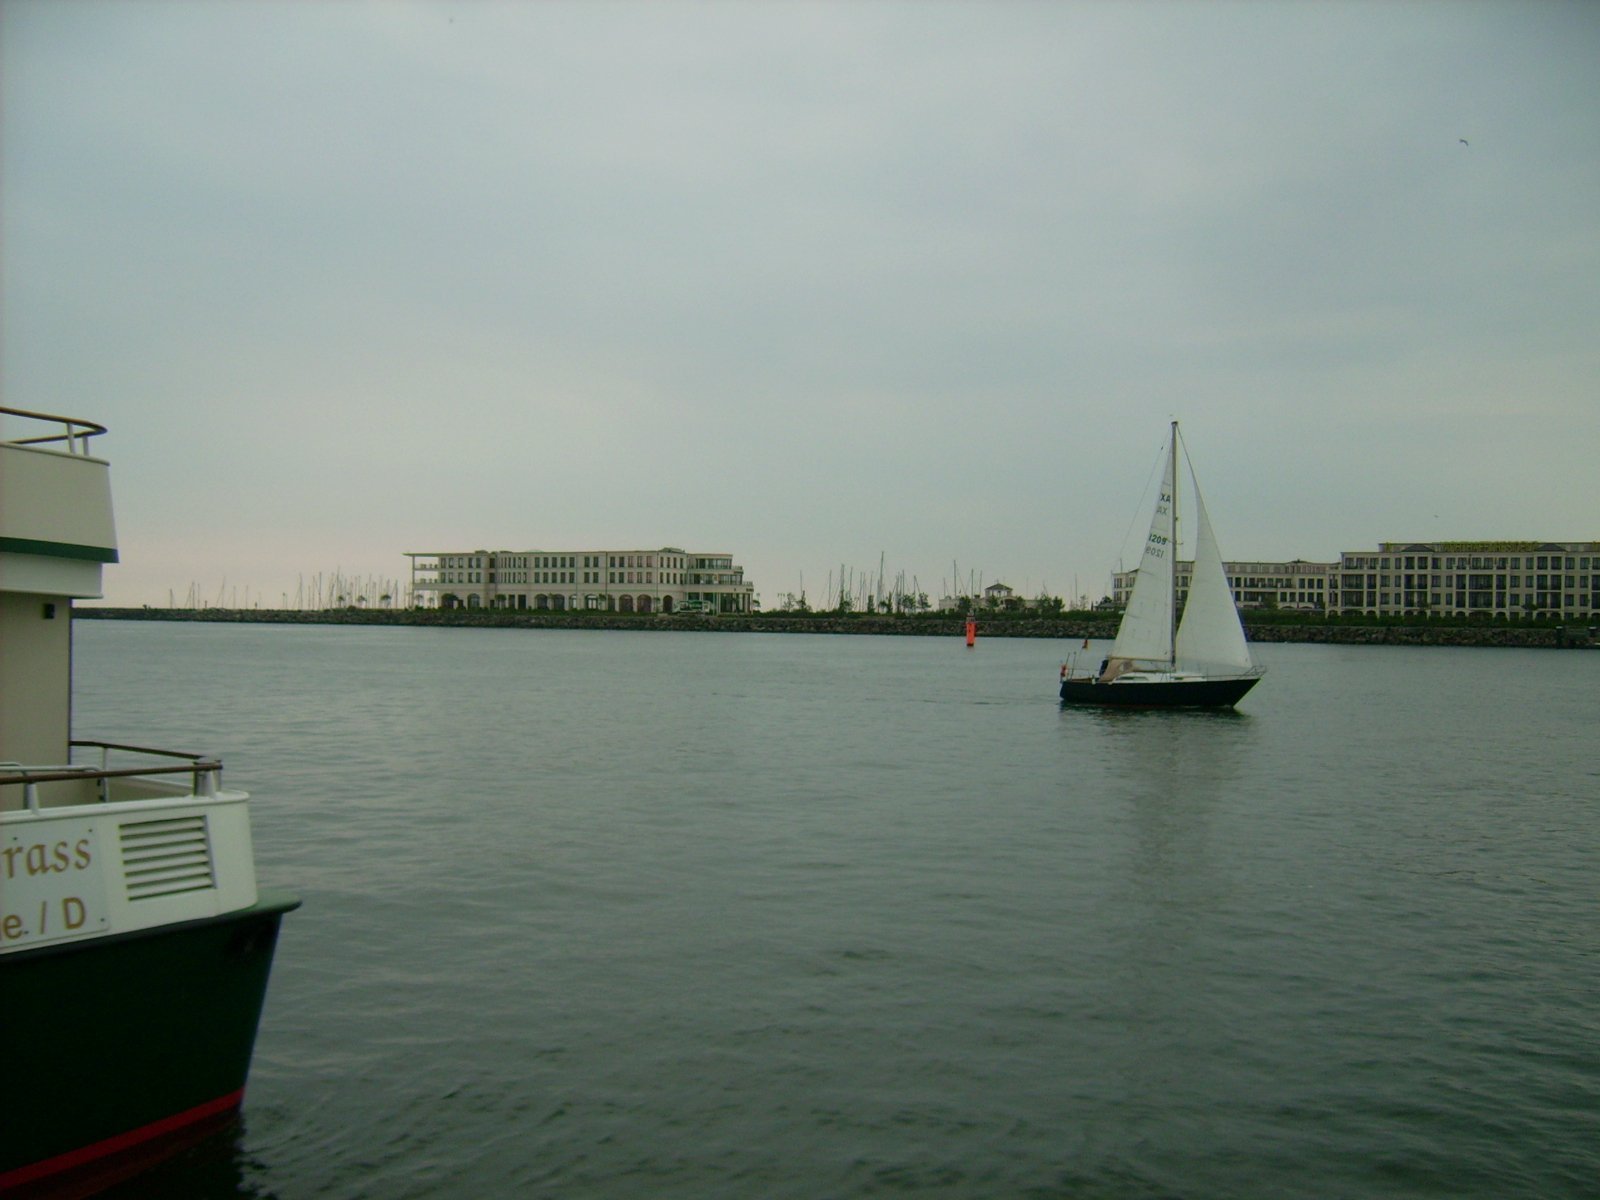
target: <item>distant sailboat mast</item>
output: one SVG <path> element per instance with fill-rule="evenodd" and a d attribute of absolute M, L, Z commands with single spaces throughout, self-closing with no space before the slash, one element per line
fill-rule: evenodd
<path fill-rule="evenodd" d="M 1171 556 L 1170 582 L 1171 602 L 1168 607 L 1167 663 L 1170 670 L 1176 667 L 1177 624 L 1178 620 L 1178 572 L 1179 550 L 1178 496 L 1179 488 L 1178 459 L 1178 423 L 1175 419 L 1171 422 L 1169 451 L 1170 457 L 1169 477 L 1172 481 L 1170 503 L 1170 539 L 1169 552 Z"/>

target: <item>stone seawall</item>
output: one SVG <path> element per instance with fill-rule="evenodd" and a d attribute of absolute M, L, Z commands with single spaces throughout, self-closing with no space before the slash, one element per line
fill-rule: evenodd
<path fill-rule="evenodd" d="M 623 630 L 628 631 L 756 632 L 811 634 L 867 634 L 956 638 L 964 634 L 964 618 L 941 616 L 896 617 L 776 614 L 731 616 L 424 609 L 380 610 L 342 609 L 321 611 L 75 607 L 77 619 L 102 619 L 327 625 L 404 625 L 438 627 Z M 1247 637 L 1254 642 L 1481 647 L 1593 647 L 1596 642 L 1587 627 L 1511 626 L 1253 624 L 1247 621 Z M 978 618 L 979 638 L 1010 637 L 1066 639 L 1113 639 L 1116 620 L 1067 616 L 1059 618 Z"/>

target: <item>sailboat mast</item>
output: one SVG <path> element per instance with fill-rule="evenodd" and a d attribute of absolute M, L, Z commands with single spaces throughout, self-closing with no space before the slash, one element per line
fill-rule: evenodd
<path fill-rule="evenodd" d="M 1171 542 L 1170 551 L 1172 555 L 1170 577 L 1171 596 L 1168 611 L 1169 626 L 1167 644 L 1169 665 L 1176 668 L 1176 633 L 1178 618 L 1178 602 L 1179 533 L 1177 500 L 1179 491 L 1178 460 L 1178 423 L 1175 419 L 1171 422 L 1170 455 L 1170 477 L 1172 481 L 1172 492 L 1169 502 L 1171 509 Z"/>

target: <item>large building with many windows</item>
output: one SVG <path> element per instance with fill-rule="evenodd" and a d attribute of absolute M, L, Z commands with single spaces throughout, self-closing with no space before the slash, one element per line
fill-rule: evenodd
<path fill-rule="evenodd" d="M 1600 609 L 1600 542 L 1460 541 L 1423 543 L 1382 542 L 1377 549 L 1342 553 L 1329 606 L 1336 611 L 1381 614 L 1429 613 L 1455 615 L 1482 615 L 1498 619 L 1538 617 L 1592 621 Z"/>
<path fill-rule="evenodd" d="M 410 552 L 412 593 L 418 606 L 431 607 L 571 611 L 749 613 L 753 607 L 754 588 L 729 554 L 693 553 L 673 547 L 646 550 Z"/>
<path fill-rule="evenodd" d="M 1423 543 L 1381 542 L 1376 550 L 1344 551 L 1337 563 L 1293 562 L 1230 562 L 1223 564 L 1239 607 L 1382 615 L 1431 614 L 1509 619 L 1538 618 L 1592 622 L 1600 615 L 1600 542 L 1458 541 Z M 1114 573 L 1112 602 L 1125 608 L 1137 571 Z M 1177 563 L 1179 603 L 1187 594 L 1192 562 Z"/>
<path fill-rule="evenodd" d="M 1224 569 L 1238 606 L 1242 608 L 1273 608 L 1320 612 L 1328 611 L 1331 581 L 1338 564 L 1295 561 L 1289 562 L 1224 562 Z M 1112 599 L 1117 608 L 1126 607 L 1138 570 L 1114 573 Z M 1187 596 L 1193 568 L 1192 561 L 1181 560 L 1176 564 L 1178 601 L 1181 605 Z"/>

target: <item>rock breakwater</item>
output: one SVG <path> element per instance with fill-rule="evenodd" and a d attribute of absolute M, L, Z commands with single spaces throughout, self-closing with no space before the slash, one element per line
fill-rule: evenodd
<path fill-rule="evenodd" d="M 313 611 L 256 609 L 187 609 L 76 607 L 73 615 L 79 619 L 259 623 L 313 625 L 400 625 L 448 627 L 769 633 L 957 637 L 964 634 L 963 616 L 893 616 L 764 614 L 720 616 L 533 611 L 412 609 L 388 610 L 342 609 Z M 1246 619 L 1247 637 L 1255 642 L 1474 647 L 1525 647 L 1554 648 L 1596 645 L 1596 638 L 1588 627 L 1533 625 L 1402 625 L 1253 623 Z M 1116 619 L 1067 615 L 1060 617 L 1002 616 L 979 619 L 979 636 L 1065 639 L 1110 639 L 1116 635 Z"/>

